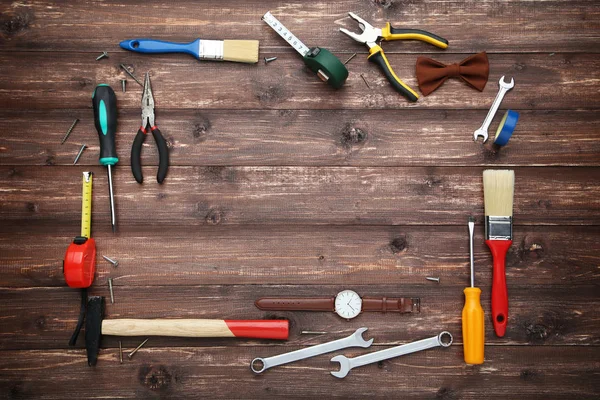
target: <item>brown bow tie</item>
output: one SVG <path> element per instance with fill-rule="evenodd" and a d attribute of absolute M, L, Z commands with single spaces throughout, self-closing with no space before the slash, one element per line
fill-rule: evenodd
<path fill-rule="evenodd" d="M 416 65 L 416 72 L 419 88 L 425 97 L 434 91 L 446 81 L 450 77 L 459 77 L 468 84 L 479 91 L 483 91 L 488 79 L 489 69 L 489 65 L 487 56 L 485 51 L 477 54 L 470 56 L 457 64 L 446 65 L 430 58 L 424 57 L 418 57 Z"/>

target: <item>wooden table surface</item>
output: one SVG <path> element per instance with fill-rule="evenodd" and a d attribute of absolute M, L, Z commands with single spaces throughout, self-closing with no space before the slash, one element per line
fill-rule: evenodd
<path fill-rule="evenodd" d="M 597 1 L 574 0 L 520 1 L 261 1 L 22 1 L 0 3 L 0 398 L 445 398 L 599 398 L 600 388 L 600 7 Z M 89 294 L 108 296 L 107 278 L 114 278 L 115 304 L 107 304 L 106 318 L 161 318 L 290 319 L 289 341 L 152 337 L 132 360 L 118 361 L 118 339 L 128 352 L 145 338 L 105 337 L 96 368 L 87 366 L 83 336 L 74 348 L 67 345 L 78 316 L 79 291 L 66 287 L 61 270 L 64 253 L 80 225 L 81 171 L 94 171 L 93 233 L 99 254 L 95 281 Z M 416 89 L 415 60 L 421 54 L 451 64 L 479 51 L 488 51 L 491 78 L 482 94 L 454 78 L 428 97 L 411 104 L 395 93 L 375 65 L 366 61 L 367 48 L 338 32 L 339 27 L 358 29 L 345 13 L 351 10 L 380 28 L 388 20 L 396 26 L 426 29 L 450 40 L 447 51 L 419 42 L 392 42 L 382 45 L 398 75 Z M 490 317 L 491 256 L 483 241 L 482 171 L 487 168 L 515 169 L 514 242 L 507 257 L 510 315 L 506 337 L 496 338 Z M 451 331 L 456 342 L 448 349 L 434 349 L 354 370 L 344 381 L 331 376 L 330 354 L 252 375 L 248 365 L 254 357 L 266 357 L 343 337 L 364 325 L 375 340 L 372 351 Z M 257 297 L 332 295 L 347 287 L 363 295 L 421 297 L 421 313 L 407 315 L 367 313 L 347 322 L 332 313 L 262 312 L 252 305 Z M 120 50 L 119 41 L 139 37 L 188 42 L 197 38 L 260 39 L 260 57 L 277 56 L 269 65 L 201 62 L 182 54 L 148 56 Z M 171 168 L 163 185 L 156 184 L 157 152 L 152 139 L 143 148 L 145 184 L 136 184 L 130 170 L 130 148 L 140 120 L 140 87 L 128 77 L 127 93 L 120 92 L 121 62 L 141 77 L 150 70 L 156 105 L 156 121 L 170 145 Z M 111 234 L 106 170 L 97 164 L 99 151 L 90 98 L 96 84 L 108 83 L 117 90 L 119 117 L 117 148 L 120 159 L 114 173 L 118 234 Z M 486 316 L 485 364 L 471 367 L 463 363 L 461 324 L 463 289 L 469 283 L 467 216 L 476 215 L 475 268 Z M 320 82 L 303 64 L 301 58 L 260 19 L 268 9 L 307 44 L 325 47 L 344 60 L 356 52 L 345 87 L 337 91 Z M 515 135 L 504 149 L 473 141 L 472 133 L 481 123 L 495 97 L 500 75 L 513 76 L 517 84 L 500 107 L 521 113 Z M 59 141 L 75 117 L 81 119 L 64 146 Z M 80 145 L 89 145 L 77 165 L 71 165 Z M 301 330 L 327 331 L 326 335 L 300 335 Z M 343 353 L 352 356 L 371 351 L 351 348 Z M 119 260 L 115 269 L 99 255 Z M 425 280 L 425 276 L 440 276 L 440 285 Z M 493 134 L 500 120 L 498 115 L 489 130 Z M 110 58 L 94 60 L 104 50 Z"/>

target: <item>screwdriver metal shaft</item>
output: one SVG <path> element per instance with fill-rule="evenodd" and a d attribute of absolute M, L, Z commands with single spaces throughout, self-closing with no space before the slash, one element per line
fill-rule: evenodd
<path fill-rule="evenodd" d="M 112 232 L 115 233 L 116 231 L 116 219 L 115 215 L 114 196 L 113 190 L 112 175 L 112 170 L 111 165 L 107 165 L 108 176 L 109 186 L 110 208 L 111 216 Z"/>

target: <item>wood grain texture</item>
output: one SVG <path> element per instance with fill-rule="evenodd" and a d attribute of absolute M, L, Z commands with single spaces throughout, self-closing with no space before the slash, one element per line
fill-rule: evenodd
<path fill-rule="evenodd" d="M 362 110 L 358 111 L 336 110 L 281 110 L 277 111 L 251 110 L 232 112 L 228 110 L 161 110 L 157 111 L 157 121 L 170 146 L 170 165 L 225 166 L 280 166 L 284 165 L 311 166 L 460 166 L 487 165 L 491 167 L 510 166 L 600 166 L 600 142 L 596 137 L 600 117 L 597 111 L 520 111 L 520 121 L 509 146 L 498 148 L 492 142 L 500 117 L 490 127 L 490 139 L 485 145 L 472 141 L 472 133 L 485 118 L 486 110 Z M 98 145 L 91 110 L 41 110 L 0 111 L 0 124 L 10 130 L 11 134 L 0 136 L 0 163 L 7 165 L 71 165 L 81 143 L 89 145 L 78 165 L 97 165 Z M 139 110 L 122 110 L 119 116 L 117 147 L 121 167 L 130 165 L 130 149 L 141 120 Z M 149 138 L 142 149 L 143 165 L 150 166 L 159 164 L 155 142 Z M 75 117 L 80 121 L 65 144 L 59 144 Z M 124 95 L 117 95 L 137 98 L 138 93 L 135 87 Z"/>
<path fill-rule="evenodd" d="M 401 286 L 423 284 L 425 276 L 440 276 L 444 285 L 464 287 L 469 283 L 468 241 L 465 235 L 466 225 L 437 227 L 393 226 L 360 227 L 334 226 L 316 228 L 312 226 L 272 227 L 249 226 L 195 227 L 132 230 L 125 225 L 117 237 L 109 231 L 93 230 L 98 252 L 96 281 L 105 286 L 107 276 L 114 277 L 121 285 L 132 287 L 220 284 L 280 284 L 315 285 L 344 283 L 348 285 L 368 283 L 374 285 L 398 282 Z M 567 289 L 599 281 L 598 267 L 600 260 L 597 245 L 600 241 L 599 227 L 531 226 L 517 226 L 514 232 L 514 242 L 507 257 L 507 276 L 510 284 L 559 285 Z M 64 278 L 61 271 L 64 253 L 73 236 L 58 236 L 54 225 L 37 228 L 36 232 L 0 237 L 0 253 L 2 257 L 2 273 L 0 277 L 0 287 L 65 287 Z M 478 224 L 474 242 L 476 279 L 482 286 L 491 282 L 491 254 L 483 240 L 483 227 Z M 118 269 L 102 259 L 101 254 L 119 260 Z"/>
<path fill-rule="evenodd" d="M 486 348 L 486 364 L 479 366 L 464 366 L 461 346 L 452 346 L 446 349 L 433 349 L 353 370 L 343 381 L 328 374 L 335 366 L 330 360 L 330 354 L 271 369 L 260 376 L 254 376 L 249 368 L 250 361 L 257 356 L 269 355 L 264 348 L 233 348 L 229 347 L 193 348 L 145 349 L 137 353 L 132 361 L 124 360 L 124 364 L 119 364 L 117 352 L 113 349 L 101 352 L 97 367 L 89 368 L 81 350 L 61 351 L 0 351 L 0 383 L 12 398 L 29 397 L 48 399 L 64 398 L 86 393 L 92 398 L 193 398 L 204 397 L 228 399 L 238 396 L 238 388 L 243 386 L 243 398 L 355 398 L 357 393 L 363 393 L 366 386 L 376 388 L 369 390 L 369 398 L 407 398 L 478 399 L 483 392 L 490 392 L 488 398 L 502 399 L 523 396 L 533 399 L 555 398 L 558 393 L 565 398 L 594 399 L 598 397 L 599 362 L 600 350 L 596 347 L 572 347 L 526 346 L 490 347 Z M 353 356 L 369 350 L 349 349 L 343 353 Z M 298 376 L 306 384 L 290 384 L 290 376 Z M 58 385 L 55 375 L 62 377 Z"/>
<path fill-rule="evenodd" d="M 244 224 L 284 225 L 464 225 L 466 215 L 483 215 L 482 167 L 444 168 L 320 167 L 171 167 L 163 186 L 151 181 L 141 186 L 136 183 L 127 166 L 115 168 L 113 180 L 118 225 L 149 228 L 173 224 L 180 226 Z M 596 178 L 599 168 L 550 168 L 521 168 L 516 173 L 514 217 L 516 225 L 600 225 L 600 183 Z M 5 167 L 0 167 L 0 185 L 10 187 L 0 194 L 0 216 L 6 224 L 37 223 L 58 223 L 56 233 L 65 236 L 73 233 L 62 224 L 80 223 L 81 172 L 72 173 L 74 179 L 67 179 L 67 167 Z M 90 168 L 94 173 L 94 229 L 105 229 L 110 220 L 107 193 L 106 171 L 101 166 Z M 155 168 L 143 168 L 146 177 L 156 173 Z"/>
<path fill-rule="evenodd" d="M 462 294 L 465 284 L 434 284 L 423 280 L 418 284 L 405 284 L 401 279 L 385 284 L 346 284 L 341 280 L 335 285 L 219 285 L 130 287 L 115 276 L 113 283 L 115 304 L 106 304 L 106 319 L 132 318 L 149 319 L 161 318 L 212 319 L 288 319 L 290 323 L 290 338 L 289 342 L 241 339 L 153 337 L 151 346 L 210 346 L 220 345 L 243 346 L 251 345 L 278 346 L 274 353 L 291 344 L 313 345 L 348 335 L 361 326 L 368 327 L 379 345 L 410 341 L 417 337 L 429 337 L 442 330 L 450 331 L 458 344 L 462 344 L 461 326 Z M 600 334 L 597 329 L 600 301 L 596 295 L 598 285 L 588 284 L 574 287 L 526 284 L 512 280 L 509 287 L 509 321 L 506 335 L 502 338 L 495 338 L 490 318 L 490 286 L 482 284 L 482 305 L 486 313 L 486 344 L 491 345 L 600 345 Z M 0 350 L 68 348 L 69 338 L 76 324 L 79 311 L 79 291 L 63 287 L 52 288 L 1 289 L 0 293 L 6 305 L 0 312 L 0 324 L 3 334 L 0 338 Z M 333 296 L 349 286 L 362 296 L 417 297 L 421 298 L 421 312 L 404 314 L 365 312 L 350 321 L 345 321 L 332 312 L 261 311 L 253 305 L 258 297 L 297 296 Z M 90 295 L 109 296 L 107 280 L 100 278 L 90 290 Z M 104 346 L 115 347 L 118 340 L 125 340 L 128 346 L 144 340 L 106 336 L 103 340 Z M 325 331 L 328 335 L 300 335 L 302 330 Z M 83 336 L 78 343 L 79 348 L 85 348 Z"/>
<path fill-rule="evenodd" d="M 120 79 L 128 78 L 119 65 L 123 63 L 132 68 L 139 77 L 150 71 L 158 116 L 164 108 L 245 110 L 250 109 L 389 109 L 417 108 L 438 109 L 473 109 L 484 110 L 474 127 L 465 130 L 472 133 L 481 123 L 498 91 L 498 80 L 503 74 L 514 77 L 516 84 L 503 100 L 502 109 L 528 110 L 563 109 L 599 109 L 600 105 L 595 89 L 600 78 L 600 59 L 593 54 L 552 53 L 548 54 L 529 54 L 511 53 L 490 55 L 490 78 L 483 93 L 470 89 L 457 80 L 452 80 L 428 97 L 423 97 L 416 103 L 408 102 L 394 90 L 377 67 L 362 57 L 356 57 L 348 66 L 350 73 L 347 83 L 338 91 L 322 83 L 305 65 L 297 54 L 282 54 L 275 63 L 248 65 L 236 63 L 201 63 L 183 55 L 147 55 L 127 53 L 116 53 L 104 62 L 95 62 L 95 54 L 77 53 L 9 52 L 0 54 L 0 109 L 34 108 L 39 109 L 74 108 L 90 110 L 90 96 L 97 84 L 109 84 L 116 88 L 120 87 Z M 398 76 L 416 90 L 415 66 L 416 55 L 388 54 L 388 58 Z M 119 108 L 140 110 L 141 89 L 129 78 L 129 95 L 118 94 Z M 464 55 L 440 54 L 434 58 L 446 63 L 459 62 Z M 360 74 L 369 82 L 370 89 L 365 86 Z M 28 68 L 20 68 L 25 63 Z M 157 124 L 162 124 L 157 116 Z"/>
<path fill-rule="evenodd" d="M 596 2 L 580 0 L 554 0 L 541 2 L 509 1 L 412 1 L 388 0 L 329 2 L 319 2 L 240 1 L 230 0 L 220 1 L 218 5 L 190 0 L 166 3 L 159 0 L 141 1 L 129 1 L 126 6 L 117 1 L 73 1 L 58 7 L 52 1 L 36 1 L 25 3 L 6 3 L 1 6 L 2 17 L 1 42 L 2 50 L 53 51 L 123 52 L 117 45 L 121 40 L 139 37 L 148 37 L 177 41 L 191 41 L 198 37 L 209 39 L 259 39 L 262 49 L 271 52 L 293 52 L 260 18 L 269 10 L 301 40 L 309 46 L 321 46 L 337 52 L 366 51 L 366 47 L 337 31 L 342 26 L 358 32 L 358 25 L 347 17 L 347 11 L 353 11 L 380 29 L 389 21 L 394 27 L 425 29 L 448 39 L 453 52 L 475 52 L 480 51 L 505 52 L 514 49 L 525 52 L 541 52 L 558 51 L 599 53 L 598 37 L 600 8 Z M 406 41 L 386 44 L 385 52 L 438 53 L 439 49 L 422 43 Z M 141 9 L 145 19 L 139 18 Z"/>

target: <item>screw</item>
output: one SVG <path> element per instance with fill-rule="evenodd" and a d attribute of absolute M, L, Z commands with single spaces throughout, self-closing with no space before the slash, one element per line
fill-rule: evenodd
<path fill-rule="evenodd" d="M 102 257 L 107 261 L 111 263 L 114 267 L 118 267 L 119 264 L 118 261 L 112 259 L 108 257 L 103 255 Z"/>
<path fill-rule="evenodd" d="M 109 291 L 110 291 L 111 304 L 114 304 L 113 287 L 113 282 L 112 278 L 108 278 Z"/>
<path fill-rule="evenodd" d="M 264 57 L 264 60 L 265 64 L 266 64 L 273 61 L 277 59 L 277 57 Z"/>
<path fill-rule="evenodd" d="M 87 147 L 86 144 L 83 144 L 78 153 L 73 163 L 74 164 L 76 164 L 77 163 L 85 148 Z"/>
<path fill-rule="evenodd" d="M 144 86 L 127 68 L 127 67 L 122 64 L 120 64 L 120 67 L 133 79 L 141 86 L 143 87 Z"/>
<path fill-rule="evenodd" d="M 121 365 L 123 362 L 123 358 L 122 343 L 123 342 L 119 341 L 119 360 Z"/>
<path fill-rule="evenodd" d="M 360 75 L 367 87 L 370 89 L 370 87 L 367 81 L 362 73 Z"/>
<path fill-rule="evenodd" d="M 358 53 L 355 53 L 349 57 L 344 63 L 344 65 L 345 65 L 354 58 L 357 54 Z"/>
<path fill-rule="evenodd" d="M 126 91 L 126 86 L 127 80 L 125 79 L 121 79 L 122 88 L 122 92 L 125 93 Z"/>
<path fill-rule="evenodd" d="M 107 52 L 106 51 L 102 51 L 104 52 L 99 56 L 96 59 L 96 61 L 100 61 L 99 60 L 106 57 L 107 58 L 109 57 Z"/>
<path fill-rule="evenodd" d="M 130 353 L 126 356 L 131 360 L 134 354 L 138 352 L 138 350 L 142 347 L 148 342 L 149 338 L 145 340 L 137 347 Z"/>
<path fill-rule="evenodd" d="M 327 332 L 321 331 L 301 331 L 301 334 L 305 334 L 318 335 L 327 334 Z"/>
<path fill-rule="evenodd" d="M 71 133 L 75 126 L 79 120 L 78 118 L 74 120 L 74 121 L 70 127 L 67 131 L 61 142 L 61 146 L 65 142 Z"/>
<path fill-rule="evenodd" d="M 440 278 L 438 277 L 426 277 L 427 280 L 432 281 L 439 283 L 440 283 Z"/>

